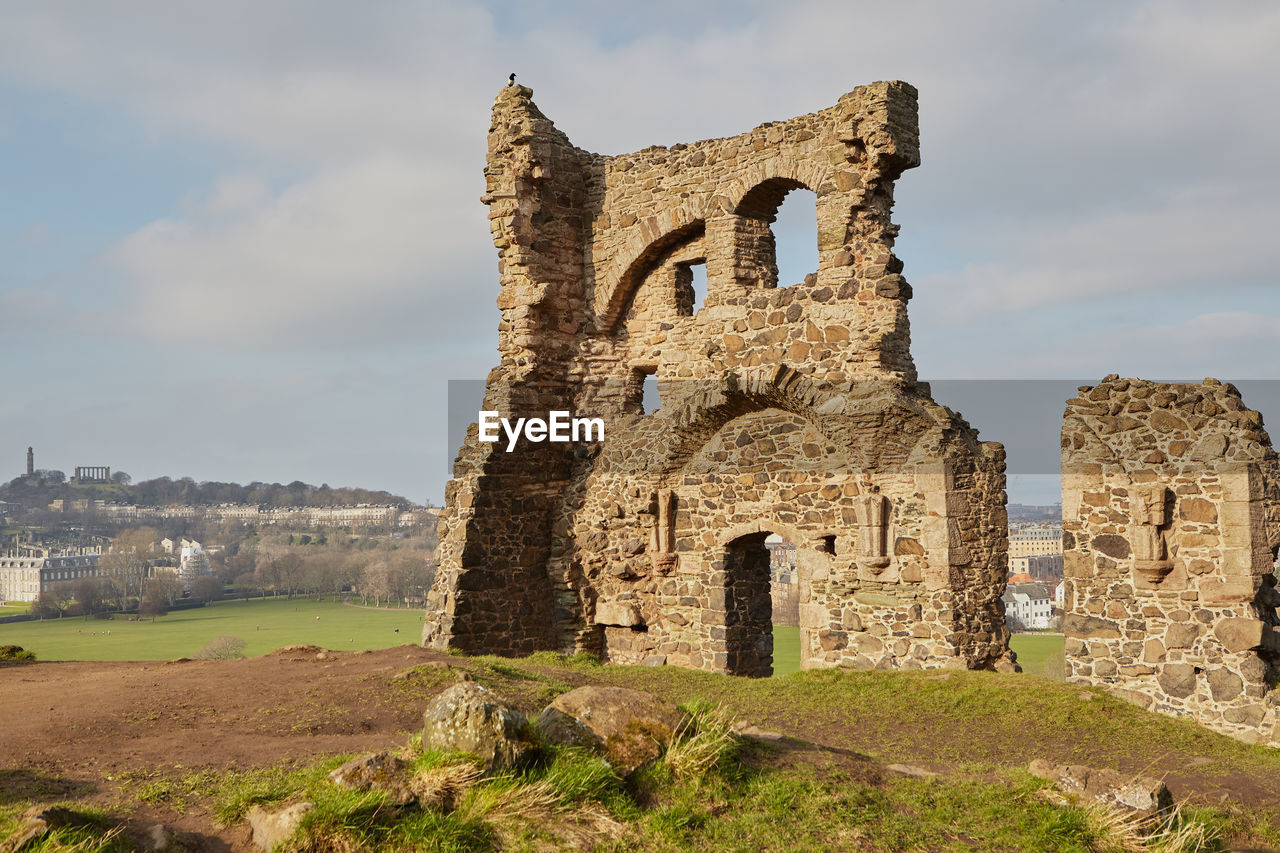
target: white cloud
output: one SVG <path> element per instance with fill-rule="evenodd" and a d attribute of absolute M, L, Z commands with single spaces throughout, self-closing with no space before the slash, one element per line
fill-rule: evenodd
<path fill-rule="evenodd" d="M 1101 211 L 1082 221 L 1047 228 L 1044 222 L 1025 223 L 1002 232 L 1004 250 L 994 259 L 918 278 L 917 289 L 927 301 L 926 314 L 964 319 L 996 313 L 1008 314 L 1060 304 L 1094 302 L 1146 292 L 1155 300 L 1171 291 L 1197 288 L 1206 294 L 1206 308 L 1236 288 L 1273 282 L 1280 267 L 1280 244 L 1270 237 L 1280 219 L 1280 200 L 1243 198 L 1234 187 L 1180 191 L 1159 205 Z"/>
<path fill-rule="evenodd" d="M 182 218 L 156 221 L 114 247 L 109 259 L 136 284 L 129 303 L 120 309 L 135 334 L 192 342 L 202 340 L 270 348 L 296 346 L 307 340 L 321 346 L 383 339 L 387 323 L 403 324 L 407 307 L 427 320 L 433 298 L 458 285 L 448 274 L 470 272 L 468 250 L 484 239 L 487 229 L 480 205 L 461 213 L 427 200 L 460 196 L 468 182 L 443 165 L 383 156 L 326 171 L 270 196 L 260 183 L 244 179 L 220 181 L 206 201 L 190 206 Z"/>
<path fill-rule="evenodd" d="M 142 346 L 353 352 L 394 339 L 418 341 L 433 357 L 490 348 L 495 338 L 496 261 L 480 196 L 489 105 L 510 71 L 535 88 L 540 106 L 578 145 L 607 153 L 741 132 L 761 122 L 823 108 L 856 84 L 904 78 L 921 89 L 923 167 L 899 183 L 900 253 L 918 295 L 911 309 L 918 352 L 965 375 L 1233 374 L 1273 363 L 1280 297 L 1266 295 L 1280 262 L 1272 230 L 1280 218 L 1280 114 L 1268 109 L 1280 71 L 1280 7 L 1247 2 L 1029 3 L 1018 0 L 850 4 L 845 0 L 654 5 L 534 2 L 485 8 L 465 2 L 367 4 L 314 0 L 82 4 L 50 1 L 0 9 L 0 80 L 23 91 L 63 94 L 70 109 L 84 101 L 135 122 L 159 154 L 188 145 L 219 151 L 218 165 L 200 185 L 172 187 L 173 205 L 87 265 L 62 272 L 98 287 L 36 288 L 0 293 L 0 315 L 81 311 L 81 328 L 102 336 L 122 327 Z M 1001 324 L 1044 330 L 1015 353 L 1002 349 Z M 209 387 L 210 405 L 231 405 L 235 390 Z M 1057 329 L 1034 318 L 1057 311 L 1076 312 Z M 292 368 L 277 363 L 263 379 L 269 387 Z M 61 238 L 73 224 L 50 220 L 48 230 Z M 21 134 L 0 112 L 0 133 Z"/>

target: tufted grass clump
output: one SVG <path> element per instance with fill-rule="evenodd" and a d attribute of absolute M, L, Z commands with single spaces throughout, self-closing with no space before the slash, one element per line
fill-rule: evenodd
<path fill-rule="evenodd" d="M 19 848 L 25 853 L 54 853 L 58 851 L 82 851 L 86 853 L 123 853 L 137 849 L 124 834 L 123 824 L 101 809 L 80 803 L 64 802 L 50 806 L 62 812 L 59 821 L 43 836 L 32 839 Z M 0 842 L 9 839 L 24 826 L 21 816 L 23 811 L 35 804 L 28 801 L 19 801 L 0 805 Z"/>
<path fill-rule="evenodd" d="M 689 716 L 687 721 L 672 737 L 662 754 L 661 763 L 678 779 L 700 779 L 713 769 L 732 757 L 738 745 L 738 741 L 733 732 L 733 719 L 728 709 L 705 701 L 694 701 L 686 705 L 685 709 Z"/>

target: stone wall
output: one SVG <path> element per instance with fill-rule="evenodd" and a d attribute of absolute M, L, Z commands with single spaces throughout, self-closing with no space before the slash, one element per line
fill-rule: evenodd
<path fill-rule="evenodd" d="M 1277 722 L 1280 637 L 1274 562 L 1280 542 L 1280 467 L 1258 413 L 1247 408 L 1235 387 L 1208 378 L 1203 384 L 1170 384 L 1108 377 L 1098 386 L 1084 387 L 1067 405 L 1062 434 L 1066 660 L 1069 681 L 1104 686 L 1130 700 L 1157 711 L 1194 718 L 1215 729 L 1254 742 L 1280 742 Z"/>
<path fill-rule="evenodd" d="M 735 136 L 608 157 L 579 150 L 538 111 L 527 87 L 506 87 L 494 103 L 484 197 L 500 261 L 499 363 L 488 378 L 485 407 L 513 417 L 563 409 L 605 419 L 607 440 L 601 444 L 520 443 L 512 454 L 469 433 L 448 486 L 426 641 L 437 646 L 514 655 L 540 648 L 594 651 L 613 661 L 670 663 L 755 676 L 770 671 L 768 562 L 763 537 L 776 532 L 796 545 L 804 666 L 1013 668 L 1002 606 L 1007 548 L 1003 450 L 932 399 L 911 363 L 906 305 L 911 293 L 891 248 L 898 229 L 890 220 L 894 179 L 919 162 L 915 91 L 904 83 L 878 83 L 849 92 L 834 107 Z M 801 283 L 778 282 L 771 224 L 785 193 L 802 186 L 816 193 L 818 268 Z M 642 385 L 654 375 L 663 400 L 657 412 L 643 412 Z M 706 265 L 706 304 L 694 306 L 693 266 Z"/>

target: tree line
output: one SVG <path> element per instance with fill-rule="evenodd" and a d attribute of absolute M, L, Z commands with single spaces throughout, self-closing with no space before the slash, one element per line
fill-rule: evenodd
<path fill-rule="evenodd" d="M 155 506 L 176 505 L 254 504 L 269 507 L 346 506 L 358 504 L 394 505 L 403 509 L 413 505 L 408 499 L 386 491 L 347 487 L 315 486 L 298 480 L 285 484 L 255 481 L 246 485 L 230 482 L 208 481 L 198 482 L 188 476 L 175 479 L 166 476 L 134 483 L 125 471 L 112 472 L 112 483 L 79 485 L 68 482 L 65 472 L 41 468 L 30 477 L 18 477 L 0 487 L 0 499 L 44 503 L 54 500 L 83 498 Z"/>
<path fill-rule="evenodd" d="M 149 526 L 124 530 L 112 540 L 111 549 L 99 557 L 98 576 L 53 583 L 34 603 L 32 613 L 43 618 L 78 616 L 86 618 L 111 612 L 137 610 L 140 616 L 161 616 L 180 601 L 215 602 L 227 595 L 252 596 L 344 595 L 374 606 L 422 606 L 435 574 L 429 540 L 346 540 L 337 542 L 283 534 L 256 535 L 236 541 L 211 556 L 211 574 L 195 579 L 186 591 L 176 575 L 176 561 L 159 551 L 160 532 Z"/>

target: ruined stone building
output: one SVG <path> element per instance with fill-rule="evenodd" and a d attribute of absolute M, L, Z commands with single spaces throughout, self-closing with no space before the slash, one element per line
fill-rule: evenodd
<path fill-rule="evenodd" d="M 890 219 L 895 179 L 919 162 L 916 93 L 910 85 L 892 81 L 856 88 L 830 108 L 735 136 L 605 157 L 576 148 L 533 103 L 531 89 L 512 85 L 498 94 L 490 126 L 484 198 L 499 259 L 499 363 L 488 376 L 484 408 L 514 419 L 564 410 L 605 420 L 604 442 L 556 443 L 522 438 L 512 452 L 469 431 L 448 486 L 425 641 L 436 647 L 505 654 L 586 650 L 620 662 L 668 663 L 744 675 L 771 673 L 768 535 L 774 532 L 796 546 L 803 666 L 1012 668 L 1002 605 L 1007 550 L 1003 448 L 983 441 L 958 414 L 934 402 L 911 362 L 906 305 L 912 294 L 892 250 L 897 228 Z M 818 268 L 801 283 L 778 282 L 772 222 L 785 194 L 800 187 L 816 194 Z M 641 387 L 655 376 L 662 405 L 646 414 Z M 691 282 L 696 266 L 705 268 L 707 298 L 697 306 Z"/>
<path fill-rule="evenodd" d="M 1062 432 L 1066 660 L 1068 681 L 1101 686 L 1152 710 L 1194 718 L 1211 727 L 1248 741 L 1279 743 L 1280 603 L 1273 566 L 1280 543 L 1280 465 L 1257 412 L 1247 408 L 1236 388 L 1208 378 L 1203 384 L 1170 384 L 1110 377 L 1068 401 Z"/>

